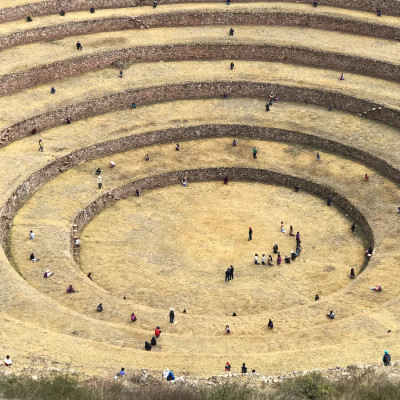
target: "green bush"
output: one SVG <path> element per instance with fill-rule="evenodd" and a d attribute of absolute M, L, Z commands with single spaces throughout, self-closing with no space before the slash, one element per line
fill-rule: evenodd
<path fill-rule="evenodd" d="M 307 399 L 312 400 L 324 400 L 333 398 L 335 394 L 335 390 L 332 384 L 320 374 L 316 373 L 312 373 L 304 376 L 302 376 L 282 382 L 277 389 L 276 399 L 299 400 Z"/>

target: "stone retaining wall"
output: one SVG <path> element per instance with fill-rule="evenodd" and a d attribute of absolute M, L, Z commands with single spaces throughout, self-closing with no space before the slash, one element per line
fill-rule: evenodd
<path fill-rule="evenodd" d="M 363 74 L 389 80 L 399 80 L 400 72 L 400 65 L 378 60 L 336 53 L 315 50 L 301 47 L 266 45 L 241 45 L 195 44 L 185 45 L 165 45 L 143 46 L 134 47 L 121 50 L 101 52 L 40 66 L 23 72 L 0 76 L 0 97 L 22 89 L 93 70 L 109 67 L 115 63 L 128 63 L 169 61 L 238 59 L 242 60 L 282 62 L 320 68 L 336 69 L 339 73 L 349 71 L 353 73 Z"/>
<path fill-rule="evenodd" d="M 331 15 L 294 13 L 270 11 L 250 11 L 229 12 L 193 11 L 143 15 L 139 17 L 116 17 L 82 21 L 72 22 L 53 26 L 30 29 L 14 33 L 0 37 L 0 49 L 39 41 L 60 39 L 70 36 L 84 35 L 92 33 L 138 29 L 146 27 L 154 28 L 161 27 L 170 27 L 230 25 L 234 26 L 241 25 L 263 25 L 286 26 L 297 26 L 346 32 L 377 37 L 384 37 L 390 39 L 400 39 L 400 29 L 392 26 L 377 24 L 372 22 L 349 17 L 345 18 Z M 81 42 L 84 46 L 84 37 Z M 228 36 L 228 29 L 226 35 Z"/>
<path fill-rule="evenodd" d="M 105 8 L 115 8 L 145 6 L 152 7 L 152 0 L 50 0 L 48 1 L 36 2 L 10 7 L 0 9 L 0 23 L 3 22 L 24 18 L 28 15 L 39 15 L 58 14 L 61 9 L 67 12 L 72 11 L 88 10 L 93 5 L 96 9 Z M 400 16 L 400 2 L 395 0 L 319 0 L 319 5 L 360 10 L 375 13 L 377 7 L 382 8 L 385 15 L 389 15 Z M 292 2 L 308 4 L 311 6 L 312 0 L 233 0 L 232 8 L 236 2 L 245 3 L 251 3 L 259 1 L 268 2 Z M 158 5 L 171 4 L 187 3 L 185 0 L 160 0 Z M 215 3 L 215 0 L 191 0 L 190 3 Z"/>
<path fill-rule="evenodd" d="M 225 92 L 232 98 L 248 97 L 253 98 L 266 98 L 270 92 L 278 93 L 282 100 L 318 105 L 327 107 L 331 105 L 336 109 L 354 113 L 363 113 L 370 118 L 392 125 L 400 127 L 400 111 L 386 107 L 377 108 L 377 105 L 368 101 L 339 93 L 315 89 L 257 82 L 227 82 L 191 82 L 151 87 L 134 90 L 129 90 L 100 98 L 93 99 L 31 117 L 4 129 L 0 131 L 0 146 L 5 146 L 10 142 L 31 135 L 31 131 L 34 127 L 39 131 L 66 123 L 67 116 L 71 117 L 73 121 L 120 109 L 131 107 L 132 102 L 136 102 L 139 108 L 143 104 L 186 99 L 197 99 L 217 97 L 222 97 Z M 137 108 L 131 112 L 141 112 Z M 272 108 L 272 113 L 275 107 L 279 107 L 279 103 Z M 73 132 L 73 124 L 70 131 Z"/>
<path fill-rule="evenodd" d="M 105 208 L 118 200 L 133 196 L 137 187 L 144 191 L 167 186 L 180 184 L 183 176 L 187 176 L 189 185 L 194 182 L 215 181 L 223 181 L 224 177 L 228 176 L 231 181 L 235 181 L 256 182 L 284 186 L 292 188 L 297 185 L 303 190 L 326 199 L 330 197 L 334 204 L 355 220 L 360 228 L 364 231 L 369 246 L 373 247 L 374 243 L 373 233 L 364 215 L 350 202 L 344 197 L 329 188 L 304 179 L 268 170 L 235 167 L 229 168 L 205 168 L 181 171 L 175 171 L 159 175 L 144 178 L 113 189 L 113 190 L 104 193 L 78 213 L 72 223 L 73 227 L 70 235 L 71 250 L 75 257 L 77 257 L 73 250 L 74 235 L 79 234 L 82 229 L 97 215 Z"/>
<path fill-rule="evenodd" d="M 27 197 L 31 195 L 41 186 L 55 177 L 59 174 L 84 162 L 108 155 L 146 146 L 165 143 L 172 143 L 197 139 L 224 137 L 250 137 L 256 139 L 298 143 L 311 146 L 350 158 L 379 171 L 382 175 L 398 181 L 400 175 L 400 171 L 395 169 L 385 161 L 360 150 L 329 140 L 297 132 L 280 129 L 248 126 L 244 125 L 204 125 L 156 131 L 121 138 L 83 148 L 51 162 L 42 168 L 34 172 L 24 183 L 20 184 L 0 210 L 0 241 L 4 247 L 8 237 L 8 228 L 15 214 L 22 205 Z"/>

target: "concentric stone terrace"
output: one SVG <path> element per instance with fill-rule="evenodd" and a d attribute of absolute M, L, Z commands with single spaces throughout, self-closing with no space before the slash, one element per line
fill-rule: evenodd
<path fill-rule="evenodd" d="M 180 4 L 176 1 L 142 2 L 95 0 L 90 3 L 74 0 L 62 5 L 55 1 L 4 0 L 0 12 L 0 183 L 1 237 L 0 267 L 3 333 L 2 352 L 11 355 L 17 366 L 72 368 L 84 373 L 110 376 L 122 365 L 129 371 L 145 368 L 157 372 L 169 367 L 179 374 L 208 375 L 221 372 L 228 359 L 237 373 L 242 362 L 266 374 L 378 361 L 383 348 L 389 348 L 394 359 L 400 355 L 396 336 L 400 328 L 397 316 L 399 297 L 398 209 L 400 169 L 399 47 L 400 27 L 400 2 L 382 2 L 383 16 L 376 16 L 376 2 L 331 0 L 314 7 L 306 2 L 241 2 L 228 5 L 211 1 Z M 296 239 L 280 230 L 281 223 L 301 233 L 302 255 L 290 263 L 278 266 L 271 246 L 277 241 L 282 257 L 296 249 Z M 158 324 L 164 331 L 151 353 L 143 349 Z M 275 266 L 254 265 L 254 255 L 273 254 Z M 232 264 L 236 278 L 224 283 L 225 271 Z M 266 111 L 271 91 L 280 98 Z M 175 307 L 175 324 L 169 324 L 169 307 Z M 96 181 L 96 168 L 102 168 L 102 188 Z M 324 316 L 331 309 L 337 313 L 333 322 Z M 78 293 L 66 294 L 67 285 L 73 285 Z M 378 284 L 384 288 L 379 294 L 369 288 Z M 248 226 L 253 228 L 253 240 L 247 241 Z M 266 329 L 270 317 L 275 322 L 273 331 Z M 373 257 L 365 257 L 365 249 L 373 247 Z M 356 280 L 349 280 L 350 268 L 355 268 Z M 42 277 L 47 268 L 55 273 L 49 278 Z M 33 252 L 40 261 L 32 263 L 28 256 Z M 136 323 L 129 321 L 132 311 L 139 317 Z M 232 335 L 225 335 L 225 325 L 231 326 Z M 98 304 L 103 303 L 103 313 L 95 312 Z M 29 230 L 35 231 L 35 239 L 29 240 Z M 44 151 L 38 151 L 40 138 Z"/>

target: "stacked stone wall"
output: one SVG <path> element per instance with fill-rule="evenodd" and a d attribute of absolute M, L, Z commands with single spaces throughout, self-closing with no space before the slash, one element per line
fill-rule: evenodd
<path fill-rule="evenodd" d="M 247 11 L 235 12 L 212 12 L 190 11 L 160 14 L 150 14 L 137 17 L 116 17 L 73 22 L 57 25 L 24 30 L 0 37 L 0 49 L 39 41 L 60 39 L 70 36 L 84 35 L 89 33 L 93 33 L 136 29 L 164 27 L 172 27 L 230 25 L 234 26 L 251 25 L 297 26 L 346 32 L 377 37 L 384 37 L 390 39 L 400 39 L 400 29 L 394 26 L 378 24 L 369 21 L 348 17 L 317 14 L 308 14 L 285 12 L 255 10 L 254 12 Z"/>
<path fill-rule="evenodd" d="M 67 12 L 72 11 L 89 11 L 90 7 L 92 6 L 98 9 L 103 8 L 118 8 L 144 6 L 152 6 L 152 0 L 50 0 L 36 2 L 10 7 L 0 9 L 0 23 L 14 20 L 24 18 L 28 15 L 41 15 L 58 14 L 61 9 Z M 382 8 L 384 15 L 400 16 L 400 2 L 396 0 L 320 0 L 319 2 L 320 6 L 326 6 L 365 11 L 375 13 L 377 7 Z M 280 2 L 309 4 L 311 8 L 311 0 L 234 0 L 233 7 L 235 2 L 246 3 L 255 3 L 259 1 L 266 2 Z M 187 4 L 186 0 L 162 0 L 158 2 L 160 6 L 168 4 Z M 215 0 L 191 0 L 190 3 L 215 3 Z"/>
<path fill-rule="evenodd" d="M 349 71 L 356 73 L 394 81 L 398 80 L 400 75 L 400 65 L 374 59 L 358 57 L 353 55 L 348 55 L 315 50 L 301 47 L 270 45 L 233 45 L 203 44 L 192 44 L 188 45 L 167 45 L 139 46 L 121 50 L 102 52 L 68 59 L 50 64 L 43 65 L 23 72 L 0 76 L 0 97 L 35 85 L 41 84 L 98 69 L 109 67 L 116 64 L 123 65 L 132 63 L 147 62 L 195 60 L 204 60 L 239 59 L 244 60 L 281 62 L 319 68 L 335 69 L 341 72 Z"/>
<path fill-rule="evenodd" d="M 153 103 L 186 99 L 200 99 L 218 97 L 222 98 L 224 93 L 228 93 L 228 97 L 235 98 L 246 97 L 267 99 L 270 92 L 278 93 L 282 100 L 324 106 L 333 106 L 333 108 L 348 112 L 363 114 L 375 120 L 398 127 L 400 127 L 400 110 L 378 105 L 366 100 L 339 93 L 316 89 L 259 82 L 227 82 L 191 82 L 150 87 L 134 90 L 129 90 L 64 107 L 28 118 L 0 131 L 1 146 L 5 146 L 10 142 L 30 135 L 33 127 L 40 131 L 66 123 L 66 119 L 69 115 L 73 121 L 120 109 L 129 108 L 134 101 L 138 106 Z M 137 109 L 131 112 L 140 112 Z M 278 103 L 275 107 L 280 107 Z"/>

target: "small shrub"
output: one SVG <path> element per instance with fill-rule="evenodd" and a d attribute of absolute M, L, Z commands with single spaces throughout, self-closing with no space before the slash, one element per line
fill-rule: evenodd
<path fill-rule="evenodd" d="M 303 399 L 312 400 L 325 400 L 333 397 L 335 393 L 335 390 L 332 384 L 320 374 L 314 373 L 284 381 L 277 390 L 276 397 L 278 399 L 305 400 Z"/>

